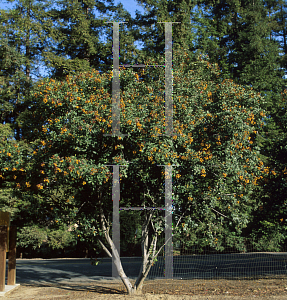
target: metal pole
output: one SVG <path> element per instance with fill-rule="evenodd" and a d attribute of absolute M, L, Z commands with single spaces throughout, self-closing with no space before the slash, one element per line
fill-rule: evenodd
<path fill-rule="evenodd" d="M 113 211 L 113 218 L 112 231 L 113 229 L 112 235 L 112 239 L 115 247 L 118 252 L 119 258 L 120 256 L 120 231 L 119 212 L 120 190 L 119 170 L 119 166 L 115 165 L 114 167 L 113 165 L 113 185 L 112 189 Z M 113 252 L 112 254 L 113 258 L 112 271 L 112 276 L 115 278 L 119 277 L 119 276 L 115 262 L 116 262 L 116 258 Z"/>
<path fill-rule="evenodd" d="M 172 202 L 172 166 L 168 165 L 169 166 L 165 166 L 166 175 L 165 180 L 165 235 L 165 248 L 164 246 L 165 252 L 165 278 L 170 279 L 174 278 L 173 277 L 173 251 L 172 230 L 172 208 L 171 210 Z"/>

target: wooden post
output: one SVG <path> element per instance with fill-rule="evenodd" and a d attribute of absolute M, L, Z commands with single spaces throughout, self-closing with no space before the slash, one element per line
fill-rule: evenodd
<path fill-rule="evenodd" d="M 9 252 L 9 235 L 10 219 L 10 214 L 11 213 L 7 212 L 0 211 L 0 226 L 2 226 L 6 225 L 7 227 L 7 233 L 6 248 L 7 246 L 6 252 Z"/>
<path fill-rule="evenodd" d="M 0 292 L 6 291 L 5 290 L 5 283 L 6 265 L 6 259 L 7 241 L 7 227 L 6 225 L 2 225 L 1 227 L 0 225 Z"/>
<path fill-rule="evenodd" d="M 11 225 L 13 226 L 10 226 L 9 240 L 9 244 L 8 263 L 8 276 L 7 285 L 15 285 L 16 283 L 16 231 L 17 227 L 15 225 Z"/>

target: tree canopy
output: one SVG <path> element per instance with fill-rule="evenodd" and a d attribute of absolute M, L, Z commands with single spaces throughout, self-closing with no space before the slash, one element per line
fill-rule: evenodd
<path fill-rule="evenodd" d="M 258 208 L 258 203 L 251 197 L 256 191 L 257 183 L 263 178 L 262 174 L 267 171 L 259 157 L 259 147 L 253 143 L 259 127 L 263 125 L 262 117 L 266 114 L 261 107 L 264 100 L 260 95 L 229 80 L 221 80 L 218 66 L 209 63 L 208 58 L 200 56 L 196 61 L 189 61 L 188 53 L 181 50 L 174 53 L 173 111 L 174 137 L 156 135 L 165 132 L 163 87 L 164 71 L 154 68 L 151 73 L 158 74 L 159 80 L 147 83 L 132 70 L 123 68 L 120 72 L 121 88 L 121 132 L 129 135 L 125 137 L 108 137 L 103 134 L 111 132 L 112 122 L 111 110 L 112 96 L 111 90 L 112 72 L 101 74 L 96 70 L 68 76 L 63 80 L 45 79 L 37 85 L 30 95 L 31 105 L 23 127 L 32 146 L 30 156 L 21 154 L 14 143 L 7 143 L 6 149 L 1 152 L 3 177 L 17 171 L 21 168 L 25 168 L 26 176 L 15 182 L 17 188 L 27 194 L 40 195 L 42 200 L 36 204 L 42 211 L 53 211 L 52 215 L 55 220 L 68 224 L 72 222 L 85 223 L 88 230 L 93 231 L 98 238 L 103 237 L 114 254 L 113 244 L 109 236 L 112 215 L 111 186 L 112 173 L 106 164 L 127 165 L 119 168 L 121 181 L 125 186 L 127 195 L 131 196 L 131 186 L 134 194 L 129 203 L 122 194 L 121 205 L 144 206 L 161 206 L 163 202 L 163 191 L 164 169 L 157 165 L 181 165 L 173 169 L 173 201 L 177 217 L 185 213 L 184 226 L 178 226 L 180 219 L 175 216 L 177 223 L 173 230 L 184 230 L 186 226 L 193 229 L 197 236 L 197 243 L 202 246 L 209 245 L 220 250 L 224 249 L 222 237 L 228 238 L 230 244 L 236 244 L 240 250 L 244 247 L 240 234 L 250 220 L 250 213 Z M 149 234 L 152 238 L 148 248 L 152 251 L 157 236 L 164 230 L 163 216 L 158 212 L 151 211 L 146 224 L 150 222 L 157 224 Z M 45 201 L 46 195 L 50 195 L 51 190 L 65 186 L 65 200 Z M 156 254 L 151 255 L 146 253 L 145 258 L 149 258 L 137 284 L 141 285 Z M 146 64 L 155 64 L 153 59 Z M 141 188 L 135 184 L 141 181 Z M 123 280 L 129 290 L 130 285 Z M 124 277 L 124 273 L 118 272 Z"/>

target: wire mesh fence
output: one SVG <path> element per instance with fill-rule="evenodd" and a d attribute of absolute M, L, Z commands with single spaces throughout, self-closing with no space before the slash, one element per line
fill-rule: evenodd
<path fill-rule="evenodd" d="M 236 250 L 235 246 L 225 246 L 223 251 L 219 251 L 210 247 L 199 247 L 195 245 L 187 247 L 178 241 L 173 243 L 173 278 L 178 279 L 256 279 L 270 279 L 287 278 L 287 250 L 286 244 L 281 246 L 281 252 L 274 252 L 258 250 L 258 247 L 252 246 L 252 243 L 246 239 L 246 244 L 249 247 L 244 247 L 243 251 Z M 148 275 L 148 279 L 165 279 L 165 254 L 163 248 L 153 265 Z M 159 244 L 159 246 L 164 244 L 164 238 L 162 238 Z M 267 243 L 265 248 L 268 249 Z"/>

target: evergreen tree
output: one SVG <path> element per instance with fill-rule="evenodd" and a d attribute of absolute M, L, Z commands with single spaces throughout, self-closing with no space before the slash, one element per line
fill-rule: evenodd
<path fill-rule="evenodd" d="M 48 1 L 26 0 L 11 1 L 15 4 L 14 8 L 6 11 L 1 9 L 0 23 L 1 41 L 0 61 L 1 83 L 1 123 L 7 123 L 11 124 L 15 133 L 15 137 L 18 141 L 23 133 L 21 130 L 21 114 L 27 109 L 27 96 L 35 80 L 41 78 L 39 71 L 40 55 L 44 48 L 47 37 L 45 33 L 46 20 L 45 19 L 45 11 L 50 4 Z"/>
<path fill-rule="evenodd" d="M 287 183 L 287 174 L 286 170 L 287 164 L 286 156 L 287 128 L 286 101 L 286 78 L 282 85 L 282 89 L 278 90 L 277 94 L 269 93 L 271 101 L 269 103 L 269 114 L 260 139 L 262 143 L 264 157 L 262 156 L 270 171 L 265 176 L 260 196 L 263 203 L 258 212 L 254 214 L 254 220 L 252 224 L 254 232 L 266 235 L 273 235 L 275 240 L 283 239 L 287 229 L 285 216 L 287 209 L 286 205 Z M 269 13 L 269 19 L 275 23 L 270 34 L 270 40 L 278 43 L 281 51 L 281 55 L 278 61 L 279 63 L 278 72 L 286 73 L 286 12 L 284 16 L 284 2 L 280 1 L 267 1 L 268 7 L 272 8 L 273 14 Z"/>
<path fill-rule="evenodd" d="M 0 21 L 0 72 L 1 76 L 0 89 L 0 121 L 1 125 L 0 130 L 1 139 L 0 150 L 3 154 L 3 150 L 9 144 L 14 143 L 17 151 L 24 153 L 30 146 L 24 139 L 26 133 L 21 129 L 22 124 L 25 120 L 25 113 L 31 103 L 28 99 L 29 94 L 34 82 L 41 78 L 39 67 L 41 57 L 41 53 L 45 47 L 47 37 L 45 32 L 46 24 L 46 11 L 50 4 L 49 1 L 25 0 L 19 0 L 15 1 L 8 1 L 14 4 L 13 8 L 6 10 L 1 10 Z M 5 177 L 1 171 L 0 184 L 0 208 L 12 212 L 12 219 L 17 214 L 21 215 L 25 209 L 24 208 L 29 201 L 28 199 L 21 199 L 15 195 L 12 183 L 13 179 L 23 177 L 23 173 L 20 169 L 16 171 L 8 168 Z"/>
<path fill-rule="evenodd" d="M 230 69 L 231 63 L 229 55 L 231 51 L 232 43 L 237 37 L 237 14 L 240 9 L 240 1 L 198 1 L 201 12 L 201 16 L 197 20 L 198 25 L 197 37 L 195 41 L 196 46 L 202 54 L 208 54 L 212 63 L 217 63 L 222 73 L 224 79 L 230 78 Z"/>
<path fill-rule="evenodd" d="M 113 46 L 113 25 L 105 22 L 127 22 L 131 17 L 121 4 L 114 6 L 112 1 L 96 2 L 92 0 L 75 1 L 58 0 L 56 2 L 57 6 L 49 11 L 52 22 L 49 33 L 53 40 L 53 44 L 50 51 L 44 54 L 47 65 L 51 71 L 51 77 L 60 79 L 68 74 L 88 71 L 94 68 L 102 72 L 112 69 L 113 61 L 112 44 Z M 120 43 L 121 53 L 120 63 L 124 58 L 129 62 L 132 58 L 132 52 L 135 51 L 134 40 L 131 34 L 127 29 L 127 24 L 120 24 Z M 105 12 L 109 17 L 97 18 L 95 14 L 96 10 L 100 12 L 102 17 Z M 107 43 L 100 41 L 100 39 L 105 33 L 107 36 Z M 105 2 L 112 3 L 106 6 Z M 115 12 L 115 18 L 111 15 Z"/>
<path fill-rule="evenodd" d="M 282 63 L 281 67 L 285 70 L 285 75 L 287 75 L 287 71 L 286 73 L 287 67 L 287 27 L 286 29 L 287 24 L 286 20 L 287 16 L 287 6 L 286 1 L 282 0 L 278 0 L 274 1 L 269 1 L 272 3 L 268 3 L 269 7 L 273 8 L 274 14 L 272 17 L 275 22 L 277 26 L 272 30 L 272 34 L 270 37 L 271 40 L 273 38 L 280 42 L 280 48 L 283 55 L 282 56 Z M 271 18 L 270 14 L 268 18 Z"/>
<path fill-rule="evenodd" d="M 250 233 L 256 227 L 257 233 L 271 234 L 276 227 L 278 235 L 275 239 L 279 240 L 284 230 L 278 224 L 284 210 L 282 201 L 286 192 L 286 188 L 281 176 L 285 166 L 282 160 L 284 153 L 284 143 L 286 143 L 286 130 L 279 126 L 280 120 L 285 114 L 285 110 L 281 110 L 284 97 L 285 80 L 283 78 L 282 59 L 278 40 L 272 39 L 272 32 L 279 27 L 275 17 L 270 17 L 275 11 L 278 3 L 274 1 L 254 1 L 241 2 L 233 1 L 204 1 L 208 12 L 208 18 L 213 20 L 209 23 L 214 23 L 216 38 L 202 49 L 208 53 L 212 61 L 218 61 L 221 69 L 237 83 L 246 86 L 251 86 L 255 91 L 260 93 L 268 101 L 261 107 L 268 112 L 265 120 L 265 126 L 261 128 L 255 125 L 258 134 L 250 140 L 261 147 L 261 157 L 264 163 L 268 166 L 265 177 L 273 177 L 277 173 L 277 189 L 265 178 L 265 185 L 263 181 L 253 197 L 257 198 L 260 203 L 265 203 L 265 208 L 260 211 L 249 226 L 245 233 Z M 271 225 L 266 229 L 266 223 L 260 223 L 259 220 L 269 220 Z M 218 55 L 218 49 L 223 49 L 223 58 Z M 276 203 L 274 203 L 274 191 L 276 195 Z M 268 194 L 269 200 L 265 201 Z M 270 210 L 271 206 L 275 208 Z"/>
<path fill-rule="evenodd" d="M 138 63 L 147 64 L 151 58 L 155 58 L 158 62 L 159 65 L 163 65 L 165 57 L 165 24 L 158 22 L 181 22 L 172 24 L 172 48 L 174 52 L 176 49 L 183 48 L 188 53 L 193 60 L 195 60 L 197 56 L 193 43 L 195 36 L 195 29 L 197 25 L 195 22 L 199 15 L 199 11 L 195 10 L 196 6 L 196 2 L 185 0 L 187 1 L 172 1 L 162 0 L 157 2 L 150 0 L 140 0 L 139 3 L 145 10 L 144 15 L 136 11 L 136 16 L 132 21 L 132 31 L 136 40 L 143 43 L 143 47 L 140 51 L 136 51 Z M 152 68 L 145 68 L 145 76 L 139 71 L 140 78 L 144 78 L 147 79 L 148 77 L 156 79 L 152 76 L 156 76 Z"/>

